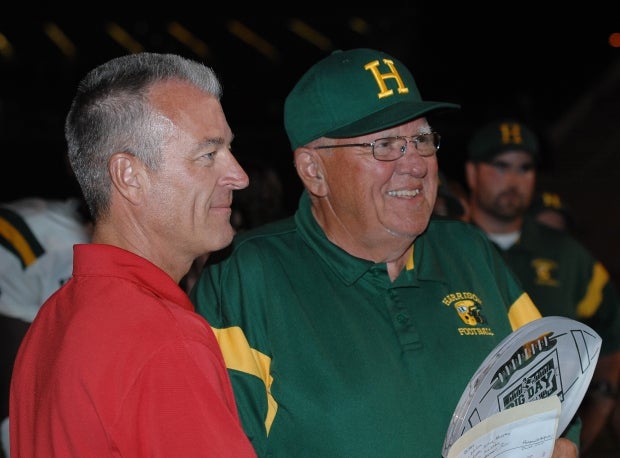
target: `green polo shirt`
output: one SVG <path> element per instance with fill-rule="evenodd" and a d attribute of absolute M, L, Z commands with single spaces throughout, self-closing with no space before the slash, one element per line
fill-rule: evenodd
<path fill-rule="evenodd" d="M 312 216 L 309 198 L 304 192 L 294 217 L 237 235 L 232 247 L 232 254 L 221 262 L 207 267 L 191 294 L 197 309 L 212 325 L 222 349 L 231 378 L 243 426 L 260 457 L 440 457 L 444 439 L 455 408 L 471 376 L 493 348 L 512 331 L 509 315 L 516 327 L 541 316 L 485 235 L 473 226 L 455 220 L 432 220 L 427 231 L 415 240 L 413 258 L 395 281 L 391 283 L 385 265 L 353 257 L 329 241 Z"/>
<path fill-rule="evenodd" d="M 544 316 L 563 316 L 583 322 L 596 331 L 603 339 L 601 354 L 607 354 L 620 349 L 620 297 L 606 269 L 581 243 L 568 233 L 550 228 L 528 217 L 524 221 L 519 241 L 507 250 L 500 250 L 505 260 L 516 274 L 522 285 Z"/>

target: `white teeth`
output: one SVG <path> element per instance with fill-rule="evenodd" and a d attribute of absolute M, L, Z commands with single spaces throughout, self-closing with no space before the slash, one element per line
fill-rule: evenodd
<path fill-rule="evenodd" d="M 389 190 L 388 195 L 392 196 L 403 197 L 412 197 L 416 196 L 420 193 L 420 189 L 411 190 L 411 191 L 406 190 L 398 191 L 390 191 Z"/>

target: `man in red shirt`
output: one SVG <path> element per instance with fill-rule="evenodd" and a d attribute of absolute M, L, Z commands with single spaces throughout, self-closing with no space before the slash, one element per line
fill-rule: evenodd
<path fill-rule="evenodd" d="M 113 59 L 90 72 L 80 83 L 65 123 L 69 159 L 95 224 L 91 243 L 74 245 L 73 277 L 44 303 L 28 331 L 18 353 L 12 378 L 9 415 L 11 456 L 25 456 L 228 457 L 256 456 L 242 429 L 222 355 L 208 323 L 196 313 L 179 282 L 197 256 L 228 246 L 235 232 L 230 223 L 233 190 L 245 188 L 249 179 L 230 151 L 232 133 L 220 104 L 221 86 L 210 68 L 172 54 L 140 53 Z"/>

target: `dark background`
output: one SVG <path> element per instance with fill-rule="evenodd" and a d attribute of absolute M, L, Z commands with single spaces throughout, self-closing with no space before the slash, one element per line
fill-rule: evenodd
<path fill-rule="evenodd" d="M 3 11 L 0 20 L 0 202 L 27 195 L 64 196 L 78 191 L 65 168 L 63 122 L 78 81 L 90 68 L 112 57 L 140 50 L 178 53 L 210 64 L 221 77 L 224 87 L 223 105 L 236 136 L 233 149 L 241 161 L 260 158 L 278 169 L 287 188 L 285 206 L 292 213 L 301 188 L 292 168 L 292 155 L 283 129 L 282 107 L 285 96 L 306 69 L 336 48 L 369 47 L 385 50 L 410 66 L 424 99 L 456 102 L 463 106 L 460 111 L 430 118 L 444 139 L 439 154 L 440 166 L 448 176 L 461 181 L 465 146 L 473 129 L 494 116 L 512 115 L 522 119 L 539 134 L 545 151 L 539 182 L 540 187 L 559 191 L 574 211 L 581 240 L 603 261 L 618 282 L 620 278 L 619 158 L 620 152 L 620 48 L 611 47 L 608 41 L 611 32 L 620 32 L 620 16 L 614 7 L 589 2 L 574 10 L 546 6 L 523 3 L 500 3 L 490 8 L 466 2 L 456 5 L 438 1 L 409 7 L 397 2 L 349 13 L 270 15 L 268 5 L 260 13 L 216 16 L 188 11 L 152 17 L 101 13 L 97 18 L 77 10 L 65 16 L 45 8 L 13 15 Z M 70 43 L 65 51 L 51 37 L 56 27 Z"/>

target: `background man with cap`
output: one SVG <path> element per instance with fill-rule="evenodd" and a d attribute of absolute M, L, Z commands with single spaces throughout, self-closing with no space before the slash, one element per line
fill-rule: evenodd
<path fill-rule="evenodd" d="M 536 220 L 543 224 L 546 224 L 559 230 L 565 230 L 571 232 L 576 230 L 576 222 L 572 211 L 563 200 L 558 193 L 549 191 L 537 192 L 533 198 L 528 211 L 533 215 Z"/>
<path fill-rule="evenodd" d="M 598 332 L 603 341 L 599 363 L 580 413 L 582 423 L 582 449 L 586 450 L 600 430 L 613 407 L 620 375 L 620 300 L 616 289 L 605 267 L 577 240 L 566 231 L 555 230 L 536 221 L 533 215 L 528 213 L 535 191 L 537 165 L 540 159 L 540 142 L 532 129 L 514 119 L 499 119 L 486 124 L 474 133 L 468 145 L 468 159 L 465 165 L 466 180 L 470 190 L 470 212 L 471 222 L 482 229 L 497 247 L 543 315 L 563 316 L 584 322 Z"/>
<path fill-rule="evenodd" d="M 294 216 L 236 235 L 230 257 L 206 267 L 190 296 L 215 330 L 230 372 L 244 428 L 260 456 L 331 457 L 439 457 L 455 407 L 469 380 L 489 352 L 514 329 L 541 315 L 485 236 L 473 226 L 454 219 L 430 220 L 437 194 L 439 134 L 432 129 L 425 115 L 458 107 L 450 103 L 423 101 L 409 70 L 400 61 L 383 52 L 369 49 L 338 50 L 315 64 L 300 79 L 286 98 L 284 109 L 285 128 L 293 150 L 296 170 L 305 187 Z M 576 447 L 568 439 L 559 439 L 556 452 L 576 457 Z"/>

